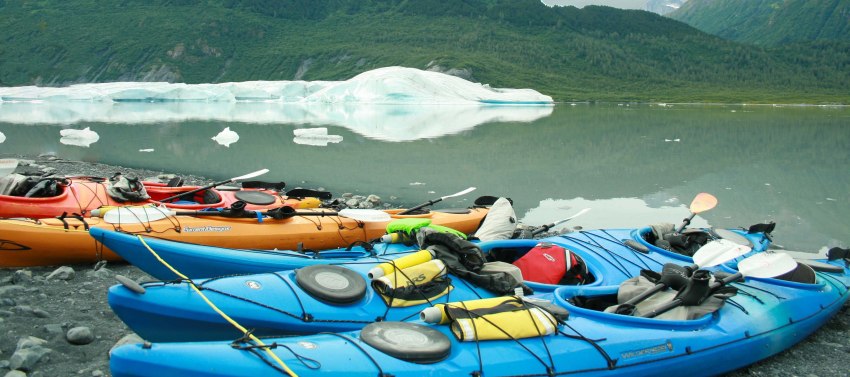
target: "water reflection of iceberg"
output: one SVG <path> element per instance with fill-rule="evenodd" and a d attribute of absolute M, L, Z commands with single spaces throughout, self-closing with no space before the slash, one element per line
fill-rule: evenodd
<path fill-rule="evenodd" d="M 386 105 L 376 104 L 282 103 L 232 102 L 218 103 L 184 102 L 151 103 L 137 102 L 126 103 L 67 101 L 50 101 L 46 102 L 0 102 L 0 121 L 15 124 L 71 124 L 97 122 L 103 123 L 136 124 L 170 123 L 192 121 L 207 121 L 267 124 L 284 124 L 346 127 L 354 132 L 370 138 L 388 141 L 408 141 L 426 138 L 435 138 L 468 130 L 484 123 L 495 122 L 530 122 L 552 115 L 554 106 L 434 105 Z"/>
<path fill-rule="evenodd" d="M 586 229 L 609 228 L 630 228 L 643 227 L 660 223 L 669 223 L 680 224 L 683 218 L 687 217 L 689 213 L 687 206 L 677 201 L 675 205 L 655 207 L 640 198 L 618 198 L 590 200 L 582 198 L 572 199 L 548 199 L 541 201 L 538 206 L 527 211 L 521 218 L 519 222 L 530 225 L 540 225 L 549 223 L 572 216 L 584 208 L 592 208 L 593 210 L 565 224 L 565 227 L 581 226 Z M 709 227 L 708 223 L 703 218 L 696 216 L 690 224 L 694 227 Z"/>
<path fill-rule="evenodd" d="M 293 130 L 294 137 L 293 142 L 297 144 L 313 146 L 326 146 L 330 143 L 339 143 L 343 141 L 343 137 L 339 135 L 329 135 L 326 127 L 322 127 L 320 128 L 309 128 Z"/>

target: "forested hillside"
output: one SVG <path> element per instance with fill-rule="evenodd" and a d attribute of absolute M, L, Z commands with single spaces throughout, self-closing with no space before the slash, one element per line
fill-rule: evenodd
<path fill-rule="evenodd" d="M 682 21 L 699 29 L 726 39 L 766 46 L 782 45 L 799 42 L 822 41 L 850 41 L 850 0 L 690 0 L 677 11 L 668 14 L 669 17 Z"/>
<path fill-rule="evenodd" d="M 831 44 L 774 51 L 731 42 L 704 33 L 682 23 L 649 12 L 620 10 L 607 7 L 547 7 L 537 0 L 131 0 L 118 1 L 0 0 L 0 85 L 63 85 L 82 82 L 138 81 L 167 81 L 192 83 L 260 80 L 343 80 L 373 68 L 396 65 L 419 68 L 464 70 L 470 80 L 498 87 L 532 88 L 563 101 L 573 100 L 850 103 L 846 88 L 850 87 L 850 48 Z"/>

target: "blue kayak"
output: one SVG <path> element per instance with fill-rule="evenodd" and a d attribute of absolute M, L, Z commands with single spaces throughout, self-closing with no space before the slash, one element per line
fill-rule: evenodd
<path fill-rule="evenodd" d="M 204 278 L 235 274 L 247 274 L 288 270 L 319 264 L 359 262 L 378 262 L 410 253 L 410 247 L 402 244 L 381 243 L 374 245 L 355 244 L 350 247 L 318 251 L 234 249 L 186 243 L 98 228 L 91 228 L 91 236 L 132 264 L 157 279 L 172 280 L 179 277 L 161 262 L 160 258 L 186 276 L 193 278 Z M 647 240 L 651 232 L 650 227 L 631 230 L 616 230 L 609 234 L 602 232 L 579 232 L 565 235 L 566 239 L 592 246 L 597 239 L 613 238 L 621 243 L 626 240 L 632 240 L 640 248 L 686 263 L 692 263 L 690 257 L 660 248 Z M 769 237 L 762 233 L 748 233 L 744 230 L 709 229 L 700 231 L 706 233 L 710 239 L 729 239 L 752 248 L 754 252 L 765 250 L 770 242 Z"/>
<path fill-rule="evenodd" d="M 415 305 L 389 308 L 387 301 L 373 289 L 359 288 L 369 284 L 368 272 L 389 258 L 369 257 L 364 259 L 332 264 L 328 258 L 312 259 L 280 258 L 282 263 L 323 263 L 297 269 L 246 275 L 228 276 L 194 281 L 208 299 L 226 314 L 258 335 L 273 335 L 355 330 L 373 322 L 406 320 L 416 316 L 423 308 L 437 303 L 492 297 L 498 295 L 450 274 L 451 289 L 447 295 Z M 218 314 L 193 290 L 190 283 L 178 280 L 143 284 L 143 295 L 123 284 L 109 288 L 108 299 L 110 307 L 131 329 L 144 338 L 153 341 L 168 341 L 234 339 L 242 334 Z M 643 250 L 639 251 L 624 245 L 623 240 L 633 238 L 637 230 L 623 229 L 582 232 L 539 240 L 503 240 L 480 243 L 479 247 L 489 253 L 499 250 L 517 250 L 521 253 L 543 242 L 564 247 L 583 260 L 592 279 L 579 287 L 585 288 L 616 285 L 637 274 L 643 269 L 658 270 L 666 263 L 691 264 L 688 257 L 665 251 Z M 302 270 L 327 267 L 326 276 L 350 275 L 338 279 L 351 287 L 351 300 L 332 300 L 298 282 L 298 275 Z M 551 293 L 560 285 L 536 283 L 526 280 L 526 284 L 537 294 Z M 403 255 L 395 246 L 386 246 Z M 406 254 L 419 249 L 408 247 Z"/>
<path fill-rule="evenodd" d="M 585 303 L 615 301 L 616 286 L 561 286 L 548 295 L 550 303 L 569 311 L 569 316 L 550 334 L 503 340 L 460 341 L 452 327 L 444 324 L 428 324 L 418 320 L 372 323 L 359 331 L 327 333 L 305 336 L 261 339 L 265 347 L 245 339 L 223 341 L 139 344 L 122 346 L 111 352 L 110 363 L 112 376 L 239 376 L 286 375 L 287 368 L 297 375 L 398 376 L 446 375 L 451 376 L 517 376 L 521 375 L 636 376 L 678 375 L 697 376 L 718 375 L 741 368 L 780 352 L 805 338 L 832 317 L 847 302 L 850 270 L 843 261 L 818 260 L 818 264 L 832 272 L 812 271 L 798 279 L 749 278 L 729 281 L 739 291 L 715 312 L 689 320 L 643 318 L 600 311 Z M 626 271 L 631 271 L 630 263 L 643 264 L 645 253 L 604 253 L 607 260 L 619 260 Z M 603 263 L 587 254 L 588 263 Z M 727 265 L 717 270 L 736 271 Z M 608 272 L 617 273 L 618 269 L 611 266 Z M 628 233 L 613 233 L 617 238 Z"/>
<path fill-rule="evenodd" d="M 493 297 L 494 293 L 451 275 L 451 291 L 444 296 L 412 306 L 389 308 L 387 302 L 373 289 L 368 289 L 348 301 L 330 302 L 319 293 L 309 291 L 297 281 L 299 271 L 324 265 L 334 269 L 327 271 L 327 275 L 337 275 L 340 269 L 351 271 L 355 274 L 349 277 L 351 285 L 366 285 L 368 272 L 387 258 L 365 257 L 348 263 L 333 263 L 331 259 L 280 258 L 282 263 L 303 263 L 292 267 L 312 265 L 302 269 L 223 277 L 194 281 L 208 299 L 239 323 L 260 335 L 271 335 L 345 331 L 359 329 L 372 322 L 405 320 L 415 317 L 423 308 L 438 303 Z M 145 339 L 153 341 L 232 339 L 243 335 L 218 314 L 194 291 L 189 283 L 181 281 L 145 283 L 143 295 L 121 284 L 109 288 L 108 301 L 112 309 L 128 326 Z M 641 269 L 658 270 L 666 263 L 692 264 L 689 257 L 651 247 L 639 251 L 625 245 L 623 241 L 639 237 L 640 229 L 586 231 L 540 240 L 505 240 L 484 242 L 478 245 L 486 252 L 497 250 L 518 250 L 520 254 L 542 242 L 562 246 L 583 260 L 592 279 L 574 287 L 579 290 L 613 286 L 639 273 Z M 551 294 L 560 285 L 525 282 L 538 295 Z M 389 248 L 402 255 L 396 246 L 379 245 L 375 249 Z"/>

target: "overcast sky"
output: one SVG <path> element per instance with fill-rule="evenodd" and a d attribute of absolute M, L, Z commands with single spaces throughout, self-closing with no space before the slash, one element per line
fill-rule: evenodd
<path fill-rule="evenodd" d="M 626 9 L 642 9 L 647 0 L 543 0 L 543 4 L 552 5 L 568 6 L 570 5 L 575 6 L 580 8 L 587 5 L 603 5 Z"/>

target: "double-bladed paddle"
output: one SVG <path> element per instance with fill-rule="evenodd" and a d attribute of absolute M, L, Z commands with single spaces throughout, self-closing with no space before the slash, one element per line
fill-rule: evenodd
<path fill-rule="evenodd" d="M 684 229 L 697 214 L 707 211 L 715 207 L 718 201 L 717 198 L 710 194 L 706 193 L 698 193 L 691 203 L 689 209 L 691 213 L 689 217 L 683 220 L 683 223 L 674 231 L 677 233 L 681 233 Z"/>
<path fill-rule="evenodd" d="M 240 176 L 234 177 L 227 180 L 222 181 L 218 182 L 179 194 L 160 200 L 160 202 L 168 202 L 175 199 L 188 195 L 201 191 L 209 189 L 217 186 L 222 185 L 240 180 L 250 179 L 267 173 L 270 169 L 262 169 L 257 171 Z"/>
<path fill-rule="evenodd" d="M 692 272 L 702 268 L 715 266 L 729 261 L 746 254 L 752 249 L 750 247 L 742 245 L 723 239 L 718 239 L 705 244 L 693 256 L 694 264 L 684 267 L 671 263 L 665 264 L 662 269 L 660 280 L 655 286 L 628 300 L 624 303 L 618 306 L 617 312 L 622 314 L 633 312 L 634 306 L 656 293 L 669 287 L 679 289 L 686 283 Z"/>
<path fill-rule="evenodd" d="M 464 195 L 475 190 L 475 187 L 470 187 L 466 189 L 456 193 L 438 198 L 421 204 L 410 208 L 400 212 L 396 215 L 406 215 L 414 212 L 419 209 L 432 205 L 446 199 L 459 196 Z"/>
<path fill-rule="evenodd" d="M 532 231 L 532 235 L 537 235 L 545 232 L 554 227 L 571 220 L 578 217 L 591 210 L 591 208 L 586 208 L 573 215 L 567 218 L 556 221 L 552 223 L 543 225 Z"/>
<path fill-rule="evenodd" d="M 707 294 L 703 297 L 707 297 L 720 288 L 743 277 L 770 278 L 778 276 L 789 272 L 793 270 L 797 267 L 797 263 L 790 255 L 782 253 L 765 252 L 746 258 L 737 265 L 738 272 L 719 281 L 716 281 L 708 286 Z M 659 306 L 641 316 L 650 319 L 682 305 L 684 301 L 681 297 Z"/>
<path fill-rule="evenodd" d="M 161 220 L 174 215 L 201 216 L 248 217 L 267 216 L 276 219 L 284 219 L 299 216 L 339 216 L 363 222 L 382 222 L 391 220 L 391 216 L 383 211 L 372 209 L 344 209 L 337 212 L 331 211 L 300 211 L 287 206 L 265 211 L 257 211 L 235 210 L 228 209 L 220 211 L 216 210 L 206 211 L 174 211 L 162 206 L 157 207 L 149 206 L 137 206 L 135 207 L 120 207 L 109 210 L 103 214 L 93 211 L 92 216 L 102 215 L 104 222 L 121 224 L 143 223 Z"/>

